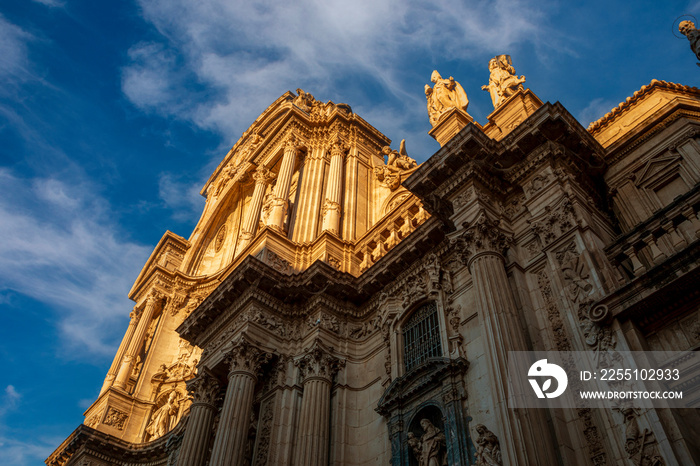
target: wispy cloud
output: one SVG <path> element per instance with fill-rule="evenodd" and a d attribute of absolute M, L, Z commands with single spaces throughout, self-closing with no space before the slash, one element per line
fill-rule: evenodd
<path fill-rule="evenodd" d="M 587 107 L 582 110 L 578 115 L 577 118 L 581 123 L 582 125 L 586 126 L 590 123 L 596 121 L 610 111 L 620 103 L 608 100 L 601 98 L 596 98 L 589 103 Z"/>
<path fill-rule="evenodd" d="M 19 81 L 26 79 L 29 75 L 29 63 L 27 43 L 33 36 L 18 26 L 8 21 L 5 17 L 0 14 L 0 95 L 8 93 L 7 86 L 15 85 Z"/>
<path fill-rule="evenodd" d="M 171 211 L 173 219 L 180 221 L 190 221 L 200 215 L 204 206 L 204 198 L 200 195 L 200 191 L 204 183 L 204 179 L 194 183 L 188 182 L 177 176 L 170 173 L 162 173 L 159 179 L 159 196 L 165 207 Z"/>
<path fill-rule="evenodd" d="M 436 60 L 459 60 L 483 54 L 496 54 L 525 44 L 548 53 L 567 40 L 552 40 L 556 33 L 547 26 L 544 12 L 549 6 L 547 2 L 500 0 L 493 2 L 407 2 L 396 0 L 363 0 L 359 2 L 306 0 L 292 3 L 215 0 L 192 2 L 181 0 L 140 0 L 144 17 L 162 33 L 162 44 L 135 44 L 129 55 L 131 61 L 123 70 L 123 92 L 135 105 L 193 122 L 203 128 L 216 130 L 229 137 L 244 130 L 268 104 L 288 89 L 304 88 L 323 100 L 332 99 L 370 107 L 372 102 L 364 89 L 375 88 L 385 95 L 384 101 L 404 129 L 414 124 L 417 112 L 404 110 L 425 107 L 423 91 L 411 82 L 410 64 L 418 55 Z M 189 97 L 198 85 L 207 90 L 194 99 Z M 196 85 L 182 77 L 190 73 Z"/>
<path fill-rule="evenodd" d="M 0 243 L 0 282 L 4 290 L 13 290 L 48 304 L 59 312 L 57 326 L 68 348 L 84 347 L 96 356 L 108 355 L 113 351 L 111 339 L 115 339 L 115 328 L 128 312 L 130 305 L 126 295 L 141 266 L 150 252 L 149 248 L 119 238 L 109 206 L 88 183 L 73 180 L 72 185 L 56 178 L 23 179 L 5 169 L 0 169 Z"/>

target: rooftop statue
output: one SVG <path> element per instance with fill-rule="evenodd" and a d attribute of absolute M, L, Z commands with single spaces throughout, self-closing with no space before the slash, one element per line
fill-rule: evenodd
<path fill-rule="evenodd" d="M 427 108 L 431 125 L 434 126 L 438 123 L 443 114 L 454 108 L 460 109 L 466 112 L 468 104 L 468 99 L 463 87 L 450 76 L 449 79 L 443 79 L 437 70 L 434 70 L 431 76 L 431 81 L 435 84 L 431 89 L 429 85 L 425 85 L 425 91 L 427 102 Z"/>
<path fill-rule="evenodd" d="M 679 23 L 679 32 L 686 36 L 690 43 L 691 50 L 695 53 L 696 57 L 700 60 L 700 30 L 697 29 L 692 21 L 685 20 Z M 700 63 L 697 65 L 700 66 Z"/>
<path fill-rule="evenodd" d="M 494 108 L 498 108 L 504 101 L 518 90 L 523 90 L 522 83 L 526 81 L 524 76 L 517 77 L 509 55 L 500 55 L 491 59 L 489 63 L 490 76 L 488 85 L 482 86 L 482 90 L 487 90 L 490 94 Z"/>

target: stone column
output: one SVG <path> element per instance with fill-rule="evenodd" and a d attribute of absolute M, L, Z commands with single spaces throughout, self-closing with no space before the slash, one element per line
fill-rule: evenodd
<path fill-rule="evenodd" d="M 125 353 L 117 374 L 114 384 L 115 388 L 125 389 L 129 376 L 132 371 L 132 366 L 136 357 L 141 349 L 145 336 L 159 301 L 163 298 L 162 294 L 154 290 L 147 299 L 146 305 Z"/>
<path fill-rule="evenodd" d="M 328 459 L 330 412 L 330 393 L 333 378 L 335 374 L 346 362 L 331 355 L 317 338 L 312 347 L 299 359 L 295 361 L 295 365 L 299 368 L 303 382 L 303 395 L 295 445 L 294 466 L 324 466 L 328 464 Z"/>
<path fill-rule="evenodd" d="M 253 175 L 255 182 L 254 190 L 249 209 L 245 218 L 241 231 L 241 237 L 239 251 L 244 249 L 250 243 L 256 232 L 262 206 L 265 189 L 271 177 L 270 172 L 264 166 L 260 166 Z"/>
<path fill-rule="evenodd" d="M 329 231 L 340 236 L 340 229 L 341 203 L 342 194 L 344 149 L 340 137 L 336 133 L 330 151 L 331 155 L 329 175 L 326 190 L 326 195 L 323 207 L 323 231 Z"/>
<path fill-rule="evenodd" d="M 526 412 L 508 408 L 508 381 L 507 364 L 509 351 L 528 351 L 525 337 L 519 317 L 516 304 L 511 292 L 504 264 L 504 254 L 513 239 L 503 232 L 498 221 L 490 221 L 483 210 L 461 236 L 462 252 L 472 275 L 475 299 L 481 325 L 495 410 L 502 427 L 500 431 L 505 458 L 504 464 L 527 464 L 550 465 L 556 464 L 552 453 L 553 447 L 546 428 L 547 421 L 537 409 Z"/>
<path fill-rule="evenodd" d="M 288 207 L 288 200 L 297 152 L 296 144 L 294 139 L 291 135 L 285 143 L 283 158 L 274 191 L 274 195 L 270 217 L 270 227 L 280 230 L 283 229 Z"/>
<path fill-rule="evenodd" d="M 242 338 L 233 344 L 228 357 L 230 361 L 230 369 L 228 377 L 228 384 L 221 413 L 217 435 L 214 442 L 210 466 L 221 466 L 242 465 L 247 441 L 255 386 L 259 371 L 264 363 L 270 360 L 271 355 L 253 346 Z"/>
<path fill-rule="evenodd" d="M 187 381 L 187 388 L 193 398 L 193 402 L 190 408 L 189 419 L 177 459 L 177 466 L 202 466 L 206 463 L 208 443 L 210 438 L 213 420 L 216 412 L 216 402 L 220 387 L 217 379 L 204 369 L 196 378 Z"/>
<path fill-rule="evenodd" d="M 100 394 L 104 393 L 112 384 L 116 376 L 125 352 L 133 336 L 140 317 L 140 312 L 139 314 L 135 307 L 130 314 L 130 320 L 129 324 L 119 348 L 118 349 L 112 364 L 107 374 L 101 390 Z"/>

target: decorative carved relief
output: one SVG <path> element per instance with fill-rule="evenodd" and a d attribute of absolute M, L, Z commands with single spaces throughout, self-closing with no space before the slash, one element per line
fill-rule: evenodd
<path fill-rule="evenodd" d="M 503 466 L 503 461 L 500 446 L 500 442 L 497 436 L 482 424 L 479 424 L 475 427 L 478 434 L 478 436 L 476 440 L 477 448 L 475 459 L 478 466 Z"/>
<path fill-rule="evenodd" d="M 85 425 L 92 428 L 96 428 L 100 423 L 100 421 L 105 411 L 101 411 L 96 414 L 94 414 L 84 422 Z"/>
<path fill-rule="evenodd" d="M 525 190 L 530 196 L 542 190 L 549 180 L 550 176 L 549 173 L 543 172 L 533 177 L 529 184 L 526 186 Z"/>
<path fill-rule="evenodd" d="M 404 285 L 399 292 L 402 299 L 402 307 L 406 309 L 419 300 L 427 297 L 428 291 L 428 287 L 422 274 L 415 274 L 415 275 L 408 277 Z"/>
<path fill-rule="evenodd" d="M 292 272 L 292 267 L 290 263 L 276 254 L 272 251 L 268 249 L 265 249 L 259 253 L 257 257 L 261 260 L 269 265 L 274 269 L 282 273 L 288 274 Z"/>
<path fill-rule="evenodd" d="M 628 457 L 629 462 L 635 466 L 664 466 L 666 464 L 659 451 L 658 445 L 653 432 L 646 428 L 640 432 L 640 428 L 638 422 L 638 416 L 637 411 L 633 408 L 628 407 L 620 410 L 625 419 L 625 450 L 629 456 Z"/>
<path fill-rule="evenodd" d="M 545 213 L 536 220 L 527 220 L 531 225 L 531 230 L 542 242 L 544 246 L 548 245 L 567 231 L 574 227 L 578 223 L 574 207 L 567 196 L 559 205 L 554 207 L 550 206 L 545 207 Z"/>
<path fill-rule="evenodd" d="M 267 402 L 265 404 L 261 410 L 261 414 L 259 422 L 259 427 L 257 431 L 255 458 L 254 456 L 252 466 L 263 466 L 268 464 L 268 452 L 270 448 L 270 439 L 272 427 L 272 422 L 274 415 L 274 397 Z"/>
<path fill-rule="evenodd" d="M 588 280 L 590 276 L 584 262 L 581 257 L 573 240 L 563 248 L 557 252 L 555 256 L 560 268 L 565 284 L 565 289 L 567 296 L 572 303 L 578 303 L 585 299 L 593 289 L 593 285 Z"/>
<path fill-rule="evenodd" d="M 322 344 L 319 339 L 316 339 L 311 347 L 307 349 L 304 355 L 294 361 L 295 366 L 298 367 L 303 380 L 313 377 L 318 377 L 326 379 L 330 382 L 338 371 L 345 366 L 345 360 L 342 360 L 332 355 L 329 349 Z"/>
<path fill-rule="evenodd" d="M 342 266 L 341 260 L 329 255 L 327 259 L 328 264 L 335 268 L 337 270 L 341 270 Z"/>
<path fill-rule="evenodd" d="M 341 324 L 335 316 L 331 315 L 322 312 L 317 315 L 311 316 L 310 315 L 307 321 L 307 325 L 309 329 L 316 327 L 322 328 L 338 335 L 341 335 Z"/>
<path fill-rule="evenodd" d="M 126 424 L 128 418 L 128 414 L 120 411 L 117 408 L 109 407 L 105 418 L 103 422 L 105 425 L 112 426 L 118 430 L 123 430 Z"/>

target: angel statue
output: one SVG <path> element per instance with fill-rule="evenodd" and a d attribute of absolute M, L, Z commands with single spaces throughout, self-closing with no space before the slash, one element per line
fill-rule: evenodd
<path fill-rule="evenodd" d="M 463 87 L 450 76 L 449 79 L 443 79 L 437 70 L 434 70 L 431 76 L 431 82 L 435 83 L 431 89 L 429 85 L 425 85 L 425 91 L 427 102 L 427 108 L 431 125 L 435 126 L 443 115 L 453 108 L 457 108 L 466 112 L 468 104 L 468 99 Z"/>
<path fill-rule="evenodd" d="M 700 60 L 700 30 L 697 29 L 692 21 L 685 20 L 679 23 L 679 32 L 686 36 L 690 43 L 691 50 L 695 53 L 696 57 Z M 700 63 L 697 64 L 700 66 Z"/>
<path fill-rule="evenodd" d="M 489 69 L 490 73 L 489 84 L 482 86 L 482 90 L 489 91 L 494 108 L 498 108 L 505 100 L 519 90 L 523 89 L 522 83 L 526 81 L 524 76 L 517 77 L 509 55 L 500 55 L 493 58 L 489 61 Z"/>

